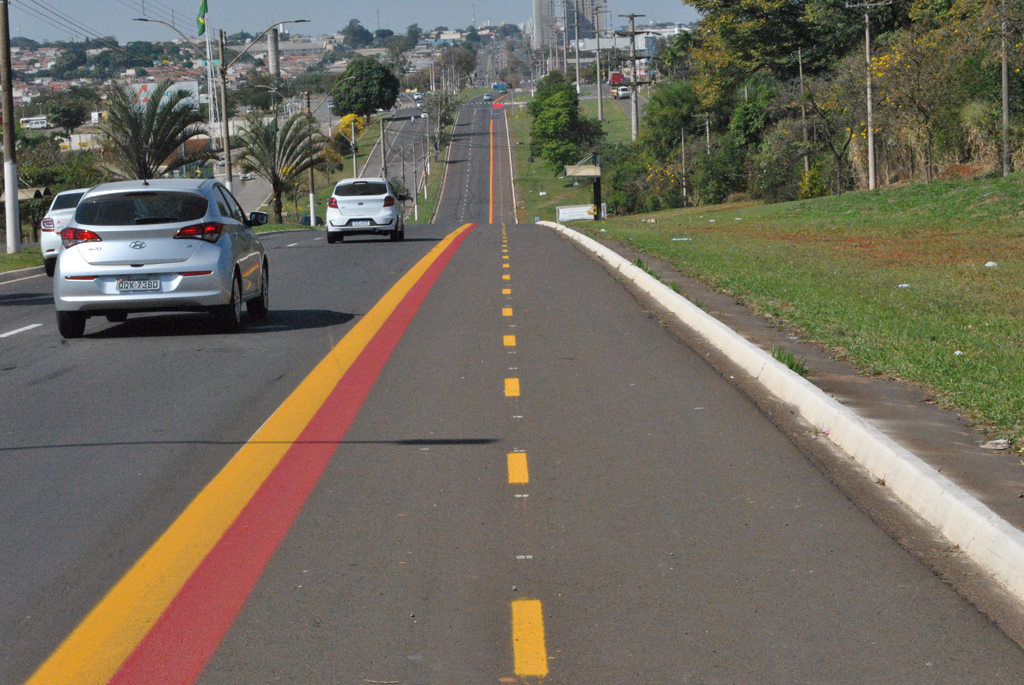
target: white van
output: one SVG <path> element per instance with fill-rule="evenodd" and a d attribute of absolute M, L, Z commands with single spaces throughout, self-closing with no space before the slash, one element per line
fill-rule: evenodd
<path fill-rule="evenodd" d="M 32 117 L 21 118 L 19 122 L 22 128 L 32 130 L 44 130 L 52 127 L 46 116 L 36 116 Z"/>

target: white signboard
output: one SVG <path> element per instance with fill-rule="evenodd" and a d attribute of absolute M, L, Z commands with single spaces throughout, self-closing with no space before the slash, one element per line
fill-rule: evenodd
<path fill-rule="evenodd" d="M 594 220 L 595 207 L 592 203 L 588 205 L 562 206 L 556 207 L 557 215 L 557 221 L 560 222 L 586 220 Z M 602 216 L 607 216 L 607 208 L 606 203 L 602 203 Z"/>
<path fill-rule="evenodd" d="M 199 85 L 198 81 L 183 81 L 172 84 L 166 92 L 165 97 L 179 91 L 186 91 L 189 95 L 187 101 L 191 101 L 192 107 L 194 108 L 198 107 L 200 100 Z M 144 106 L 149 103 L 151 95 L 156 91 L 160 84 L 155 82 L 150 83 L 143 83 L 131 84 L 130 87 L 134 93 L 136 102 L 140 105 Z"/>

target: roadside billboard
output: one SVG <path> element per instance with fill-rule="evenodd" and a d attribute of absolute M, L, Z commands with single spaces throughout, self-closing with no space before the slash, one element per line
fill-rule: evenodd
<path fill-rule="evenodd" d="M 180 91 L 185 91 L 189 94 L 188 99 L 193 108 L 198 108 L 200 102 L 199 81 L 183 81 L 172 84 L 164 96 Z M 155 82 L 148 83 L 138 83 L 129 85 L 134 94 L 135 99 L 138 104 L 144 106 L 149 103 L 151 95 L 158 89 L 160 84 Z"/>

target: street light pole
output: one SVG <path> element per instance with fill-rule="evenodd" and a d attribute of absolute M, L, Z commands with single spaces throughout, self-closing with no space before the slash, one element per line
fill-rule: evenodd
<path fill-rule="evenodd" d="M 219 86 L 222 108 L 221 126 L 223 146 L 225 157 L 225 186 L 229 191 L 233 191 L 232 184 L 232 167 L 230 139 L 230 124 L 229 120 L 226 87 L 226 70 L 223 66 L 225 62 L 225 34 L 222 28 L 219 32 L 219 60 L 221 64 Z"/>
<path fill-rule="evenodd" d="M 871 63 L 870 12 L 870 10 L 875 9 L 891 4 L 893 0 L 883 0 L 879 2 L 866 2 L 855 4 L 848 4 L 847 8 L 863 8 L 865 20 L 866 72 L 866 86 L 867 136 L 869 189 L 874 190 L 876 187 L 875 156 L 873 130 L 873 109 Z"/>
<path fill-rule="evenodd" d="M 21 230 L 16 149 L 13 96 L 13 89 L 10 42 L 9 15 L 9 0 L 0 0 L 0 52 L 0 83 L 2 89 L 3 137 L 4 169 L 5 215 L 6 223 L 6 252 L 12 254 L 20 252 Z"/>

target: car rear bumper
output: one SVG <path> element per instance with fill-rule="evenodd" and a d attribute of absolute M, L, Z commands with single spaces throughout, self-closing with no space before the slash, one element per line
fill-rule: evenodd
<path fill-rule="evenodd" d="M 113 311 L 128 312 L 153 311 L 200 310 L 229 303 L 234 266 L 229 252 L 210 245 L 199 250 L 192 258 L 182 262 L 149 265 L 137 268 L 121 265 L 90 265 L 73 251 L 63 251 L 58 259 L 54 281 L 54 301 L 57 310 L 100 314 Z M 126 276 L 134 278 L 146 277 L 160 281 L 160 290 L 144 292 L 119 292 L 117 280 Z"/>

